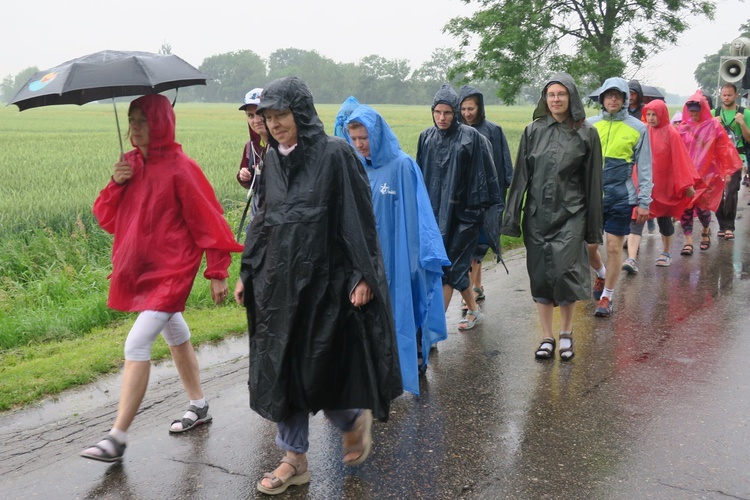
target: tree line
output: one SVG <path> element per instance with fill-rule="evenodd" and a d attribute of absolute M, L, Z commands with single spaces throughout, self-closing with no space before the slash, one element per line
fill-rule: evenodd
<path fill-rule="evenodd" d="M 294 75 L 303 79 L 313 91 L 317 103 L 340 103 L 350 95 L 354 95 L 362 102 L 385 104 L 420 104 L 431 103 L 435 93 L 441 84 L 449 80 L 447 72 L 456 60 L 456 53 L 453 49 L 439 48 L 433 51 L 430 59 L 417 68 L 412 68 L 406 59 L 388 59 L 375 54 L 364 57 L 357 63 L 339 63 L 312 50 L 287 48 L 274 51 L 267 61 L 251 50 L 242 50 L 213 55 L 203 60 L 199 69 L 210 78 L 206 86 L 185 87 L 179 90 L 179 100 L 183 102 L 241 103 L 246 92 L 255 87 L 260 87 L 277 78 Z M 7 75 L 0 86 L 3 101 L 7 103 L 18 90 L 39 68 L 31 67 L 14 76 Z M 485 93 L 487 104 L 497 104 L 497 84 L 485 80 L 474 85 Z M 159 53 L 171 53 L 171 46 L 163 44 Z M 454 77 L 452 83 L 458 83 L 458 77 Z"/>

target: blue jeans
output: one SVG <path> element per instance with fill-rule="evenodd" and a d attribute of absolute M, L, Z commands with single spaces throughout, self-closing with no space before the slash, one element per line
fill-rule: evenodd
<path fill-rule="evenodd" d="M 277 423 L 277 435 L 275 440 L 277 445 L 283 450 L 302 454 L 307 452 L 309 447 L 308 435 L 309 433 L 309 412 L 299 412 L 285 420 Z M 359 409 L 350 409 L 346 410 L 324 410 L 324 414 L 335 427 L 344 432 L 350 431 L 353 427 L 356 420 L 363 411 Z"/>

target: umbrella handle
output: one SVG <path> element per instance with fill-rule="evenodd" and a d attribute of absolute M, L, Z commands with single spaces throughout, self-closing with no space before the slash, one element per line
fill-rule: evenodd
<path fill-rule="evenodd" d="M 114 111 L 116 122 L 118 139 L 119 141 L 120 152 L 121 152 L 120 158 L 121 160 L 124 156 L 124 152 L 121 131 L 119 123 L 118 115 L 114 97 L 112 97 L 112 100 Z"/>

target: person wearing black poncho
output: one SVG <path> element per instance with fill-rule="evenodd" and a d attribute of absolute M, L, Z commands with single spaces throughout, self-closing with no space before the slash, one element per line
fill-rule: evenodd
<path fill-rule="evenodd" d="M 470 286 L 469 273 L 487 208 L 502 203 L 489 141 L 474 128 L 459 123 L 460 110 L 459 97 L 451 85 L 443 84 L 433 99 L 432 110 L 434 126 L 425 130 L 420 134 L 416 160 L 423 173 L 425 183 L 451 265 L 444 268 L 443 283 L 444 305 L 447 310 L 454 289 L 458 290 L 467 305 L 466 315 L 459 323 L 458 330 L 469 330 L 482 321 L 485 316 L 479 309 Z"/>
<path fill-rule="evenodd" d="M 373 417 L 387 420 L 390 401 L 403 392 L 389 294 L 376 230 L 369 183 L 355 151 L 342 139 L 326 135 L 306 84 L 294 76 L 273 81 L 264 88 L 258 108 L 270 133 L 258 212 L 251 225 L 242 260 L 241 274 L 248 320 L 250 352 L 250 407 L 264 417 L 278 423 L 277 445 L 287 453 L 278 468 L 258 482 L 258 490 L 268 494 L 282 493 L 290 485 L 307 484 L 308 414 L 323 410 L 333 425 L 344 432 L 343 460 L 346 465 L 359 465 L 368 457 L 372 442 L 370 428 Z"/>

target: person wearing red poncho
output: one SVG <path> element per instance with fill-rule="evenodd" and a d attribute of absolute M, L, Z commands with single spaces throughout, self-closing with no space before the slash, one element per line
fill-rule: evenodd
<path fill-rule="evenodd" d="M 115 164 L 112 179 L 95 200 L 93 211 L 101 227 L 114 235 L 108 306 L 116 310 L 140 312 L 126 339 L 122 389 L 115 423 L 105 439 L 80 453 L 83 457 L 106 462 L 121 461 L 126 445 L 127 432 L 144 397 L 149 378 L 151 346 L 160 332 L 166 340 L 191 404 L 182 419 L 173 421 L 169 429 L 173 433 L 186 431 L 211 420 L 201 385 L 197 358 L 189 340 L 190 332 L 182 315 L 204 252 L 208 264 L 203 276 L 211 281 L 211 296 L 217 305 L 226 298 L 228 291 L 226 280 L 232 252 L 240 252 L 244 248 L 236 243 L 211 186 L 198 165 L 182 151 L 181 145 L 175 141 L 175 114 L 166 96 L 154 94 L 141 97 L 132 102 L 128 113 L 130 142 L 135 147 Z"/>
<path fill-rule="evenodd" d="M 652 172 L 653 186 L 651 195 L 652 201 L 649 207 L 649 218 L 656 218 L 662 238 L 663 250 L 656 262 L 656 266 L 667 267 L 671 265 L 672 259 L 670 251 L 674 233 L 673 217 L 679 219 L 687 207 L 691 205 L 695 190 L 701 179 L 677 130 L 671 125 L 667 106 L 662 100 L 654 100 L 642 107 L 643 118 L 647 124 L 652 155 Z M 633 221 L 631 225 L 631 233 L 628 237 L 628 258 L 622 268 L 630 261 L 635 263 L 645 223 L 638 224 Z"/>
<path fill-rule="evenodd" d="M 686 242 L 681 255 L 691 255 L 693 250 L 692 230 L 694 216 L 697 215 L 703 227 L 700 250 L 708 250 L 711 245 L 709 226 L 712 212 L 717 210 L 724 194 L 725 187 L 732 174 L 742 167 L 742 161 L 733 143 L 720 123 L 713 118 L 708 102 L 699 89 L 688 100 L 683 109 L 683 121 L 678 127 L 678 131 L 692 159 L 698 173 L 702 179 L 702 186 L 696 190 L 693 206 L 688 207 L 683 213 L 681 222 Z"/>

